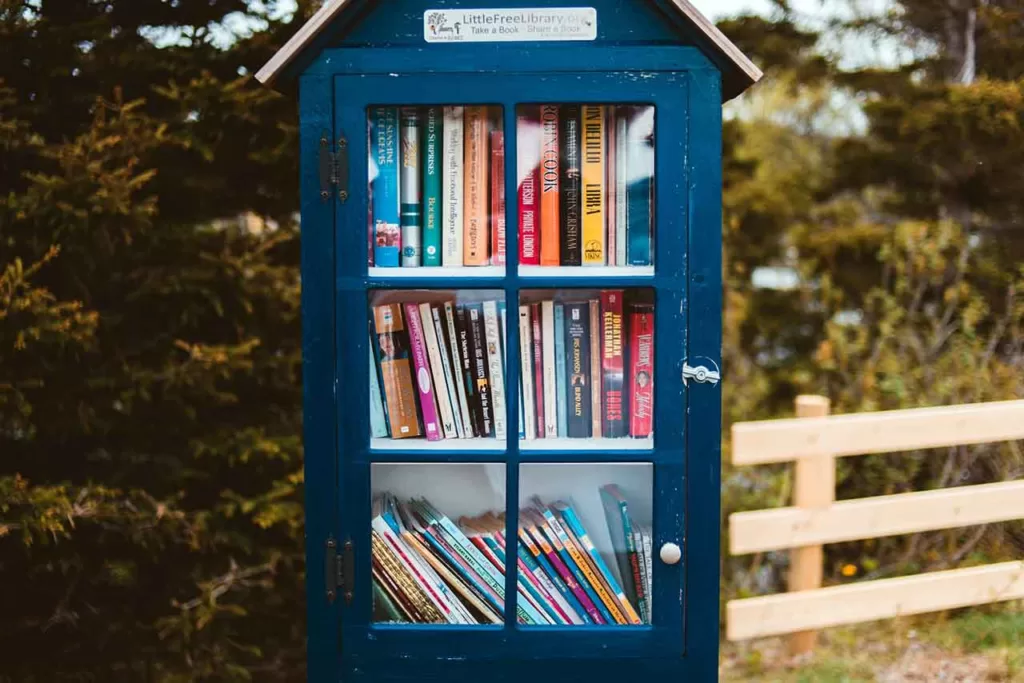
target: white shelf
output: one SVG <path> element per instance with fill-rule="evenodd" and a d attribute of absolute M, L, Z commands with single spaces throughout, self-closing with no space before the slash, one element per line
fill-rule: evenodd
<path fill-rule="evenodd" d="M 506 270 L 504 266 L 464 266 L 460 267 L 369 267 L 369 277 L 383 279 L 411 279 L 434 278 L 442 281 L 451 278 L 461 279 L 470 278 L 500 278 L 505 276 Z"/>
<path fill-rule="evenodd" d="M 653 436 L 644 439 L 624 438 L 617 438 L 613 439 L 597 438 L 578 439 L 572 438 L 550 438 L 527 440 L 520 440 L 520 451 L 610 451 L 633 450 L 640 451 L 653 449 Z"/>
<path fill-rule="evenodd" d="M 598 278 L 625 277 L 648 278 L 654 275 L 654 266 L 542 266 L 524 265 L 519 267 L 519 275 L 524 278 Z"/>
<path fill-rule="evenodd" d="M 428 441 L 424 438 L 401 439 L 381 438 L 372 438 L 371 443 L 371 451 L 472 451 L 505 451 L 506 443 L 504 439 L 486 438 L 460 439 L 445 439 L 437 441 Z"/>

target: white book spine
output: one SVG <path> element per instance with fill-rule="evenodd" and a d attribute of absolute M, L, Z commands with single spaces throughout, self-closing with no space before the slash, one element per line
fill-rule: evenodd
<path fill-rule="evenodd" d="M 526 441 L 536 439 L 536 418 L 532 362 L 533 354 L 532 325 L 530 309 L 530 305 L 520 305 L 519 313 L 520 355 L 521 363 L 520 378 L 523 421 Z"/>
<path fill-rule="evenodd" d="M 496 301 L 488 301 L 483 304 L 485 334 L 488 368 L 493 404 L 495 438 L 502 438 L 506 436 L 507 417 L 504 384 L 504 370 L 502 366 L 501 343 Z"/>
<path fill-rule="evenodd" d="M 615 140 L 616 147 L 615 154 L 616 167 L 615 172 L 616 196 L 615 236 L 616 242 L 616 265 L 626 265 L 626 229 L 628 221 L 627 184 L 628 175 L 627 158 L 627 127 L 628 123 L 625 112 L 620 109 L 616 113 L 615 125 L 616 129 Z"/>
<path fill-rule="evenodd" d="M 444 107 L 443 145 L 444 153 L 442 199 L 443 203 L 442 266 L 463 266 L 464 180 L 464 107 Z"/>
<path fill-rule="evenodd" d="M 459 407 L 458 397 L 449 348 L 449 344 L 446 338 L 445 331 L 446 326 L 443 317 L 441 306 L 431 306 L 431 311 L 435 334 L 437 339 L 445 383 L 446 392 L 451 409 L 458 438 L 466 438 Z"/>
<path fill-rule="evenodd" d="M 405 267 L 417 267 L 422 265 L 422 179 L 420 137 L 420 118 L 418 110 L 414 107 L 402 107 L 400 121 L 401 152 L 400 159 L 400 225 L 402 241 L 401 258 L 401 265 Z"/>
<path fill-rule="evenodd" d="M 557 425 L 557 397 L 555 356 L 554 305 L 553 301 L 544 301 L 541 306 L 544 392 L 544 438 L 557 438 L 558 434 Z"/>
<path fill-rule="evenodd" d="M 647 595 L 652 597 L 653 576 L 652 536 L 650 528 L 644 527 L 642 534 L 642 538 L 645 560 L 645 566 L 647 589 Z M 653 614 L 652 610 L 653 604 L 653 598 L 648 598 L 648 609 L 649 619 L 653 622 Z"/>
<path fill-rule="evenodd" d="M 447 439 L 454 439 L 458 437 L 446 382 L 441 355 L 432 315 L 430 303 L 421 303 L 419 307 L 421 325 L 429 359 L 431 374 L 435 388 L 434 392 L 440 414 L 443 437 Z"/>
<path fill-rule="evenodd" d="M 384 409 L 383 396 L 380 387 L 375 358 L 371 347 L 369 354 L 370 395 L 371 409 L 371 433 L 373 438 L 384 438 L 388 436 Z"/>
<path fill-rule="evenodd" d="M 463 362 L 459 348 L 459 338 L 455 323 L 456 316 L 453 302 L 447 301 L 444 305 L 446 323 L 448 330 L 448 338 L 450 342 L 450 349 L 453 366 L 453 372 L 457 392 L 459 409 L 465 438 L 471 438 L 475 436 L 473 430 L 462 366 Z"/>

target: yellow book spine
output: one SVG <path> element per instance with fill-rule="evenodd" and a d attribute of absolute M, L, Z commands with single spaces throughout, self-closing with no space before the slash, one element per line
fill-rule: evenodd
<path fill-rule="evenodd" d="M 605 265 L 606 260 L 605 247 L 606 223 L 605 209 L 606 201 L 606 152 L 605 147 L 606 131 L 604 107 L 599 105 L 587 105 L 582 107 L 583 158 L 582 169 L 583 195 L 583 265 Z"/>

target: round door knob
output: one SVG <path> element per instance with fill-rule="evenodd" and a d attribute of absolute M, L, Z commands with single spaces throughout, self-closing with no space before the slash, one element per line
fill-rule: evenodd
<path fill-rule="evenodd" d="M 677 564 L 681 558 L 681 549 L 676 543 L 665 543 L 660 550 L 660 558 L 665 564 L 672 565 Z"/>

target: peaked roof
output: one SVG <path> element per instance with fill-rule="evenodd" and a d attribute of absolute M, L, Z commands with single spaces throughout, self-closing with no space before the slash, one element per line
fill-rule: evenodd
<path fill-rule="evenodd" d="M 256 74 L 256 79 L 265 84 L 272 84 L 285 68 L 293 62 L 342 12 L 352 0 L 327 0 L 324 4 Z M 725 94 L 730 98 L 760 80 L 763 74 L 759 68 L 706 17 L 688 0 L 671 0 L 671 5 L 703 35 L 714 50 L 734 67 L 741 82 L 734 92 Z"/>

